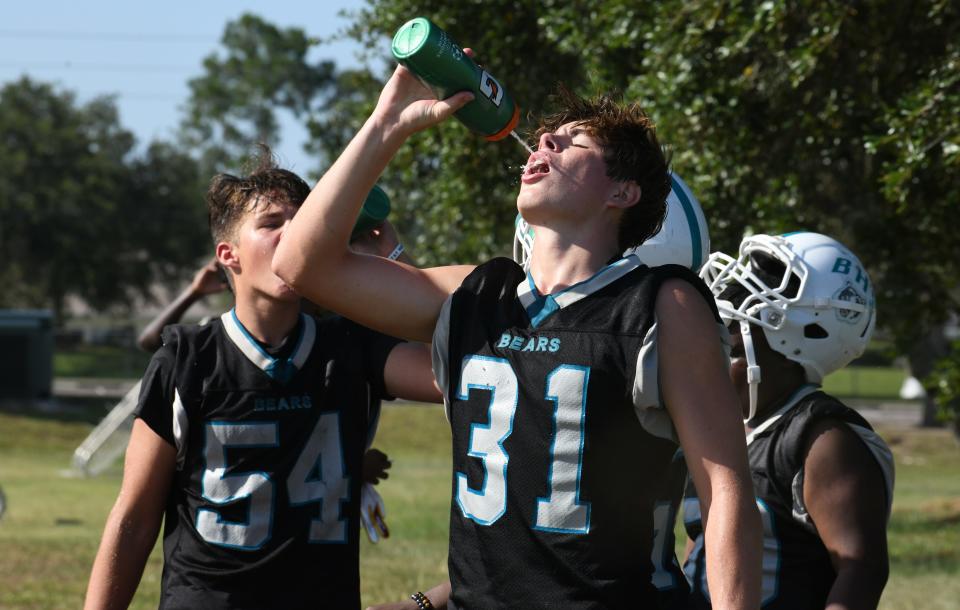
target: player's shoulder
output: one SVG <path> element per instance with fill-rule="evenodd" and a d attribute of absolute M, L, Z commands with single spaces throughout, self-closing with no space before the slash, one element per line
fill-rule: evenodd
<path fill-rule="evenodd" d="M 652 267 L 648 267 L 650 277 L 655 281 L 662 283 L 667 280 L 676 279 L 685 281 L 696 286 L 705 285 L 698 275 L 690 269 L 682 265 L 674 264 L 665 264 Z"/>
<path fill-rule="evenodd" d="M 310 316 L 315 325 L 317 338 L 325 338 L 332 335 L 337 335 L 349 333 L 353 329 L 362 327 L 354 322 L 337 314 L 330 313 L 330 314 Z"/>
<path fill-rule="evenodd" d="M 198 350 L 209 349 L 214 346 L 217 339 L 224 333 L 223 324 L 218 317 L 205 324 L 172 324 L 165 327 L 161 332 L 162 348 L 177 353 L 187 350 Z"/>
<path fill-rule="evenodd" d="M 696 292 L 706 303 L 715 316 L 719 316 L 714 298 L 708 287 L 698 275 L 685 266 L 673 264 L 667 264 L 648 268 L 648 273 L 643 276 L 641 281 L 649 284 L 652 293 L 659 295 L 661 289 L 664 285 L 688 287 Z"/>
<path fill-rule="evenodd" d="M 486 309 L 491 307 L 498 308 L 511 301 L 516 297 L 517 287 L 521 282 L 526 281 L 526 271 L 511 259 L 500 257 L 490 260 L 474 268 L 464 279 L 459 287 L 451 296 L 451 302 L 456 304 L 458 308 L 465 305 Z"/>
<path fill-rule="evenodd" d="M 515 284 L 526 277 L 526 273 L 521 266 L 511 259 L 504 257 L 496 257 L 485 262 L 474 268 L 464 279 L 462 286 L 469 289 L 478 289 L 491 284 L 499 284 L 510 281 Z"/>
<path fill-rule="evenodd" d="M 784 423 L 785 430 L 802 436 L 813 427 L 827 421 L 838 421 L 861 426 L 870 429 L 870 424 L 856 411 L 837 398 L 821 390 L 817 390 L 802 398 L 794 408 L 789 411 Z"/>
<path fill-rule="evenodd" d="M 219 352 L 223 351 L 225 332 L 221 321 L 218 317 L 205 325 L 191 324 L 176 324 L 166 326 L 161 333 L 162 345 L 155 353 L 154 360 L 160 368 L 168 371 L 179 379 L 197 372 L 212 370 L 225 360 Z"/>
<path fill-rule="evenodd" d="M 331 348 L 335 350 L 363 350 L 372 343 L 383 342 L 399 342 L 399 340 L 364 326 L 347 318 L 335 314 L 313 318 L 316 325 L 316 343 L 321 346 L 329 352 Z"/>
<path fill-rule="evenodd" d="M 880 449 L 886 446 L 864 417 L 838 399 L 822 391 L 814 391 L 799 401 L 797 405 L 785 414 L 778 436 L 777 445 L 775 449 L 777 462 L 784 469 L 794 471 L 801 468 L 811 443 L 833 428 L 847 442 L 855 442 L 857 437 L 870 448 L 875 445 Z"/>

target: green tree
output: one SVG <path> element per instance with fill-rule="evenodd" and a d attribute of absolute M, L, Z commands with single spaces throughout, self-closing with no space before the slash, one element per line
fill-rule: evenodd
<path fill-rule="evenodd" d="M 388 41 L 398 27 L 413 16 L 427 15 L 463 44 L 476 48 L 481 62 L 506 85 L 525 111 L 521 131 L 532 126 L 528 116 L 542 113 L 557 80 L 587 94 L 616 88 L 643 102 L 658 121 L 662 140 L 671 146 L 675 169 L 690 183 L 708 214 L 715 248 L 732 252 L 744 233 L 806 229 L 830 233 L 850 245 L 863 258 L 877 287 L 880 326 L 892 334 L 899 353 L 930 354 L 928 340 L 956 306 L 960 234 L 949 229 L 960 191 L 958 105 L 960 6 L 948 0 L 839 2 L 749 3 L 736 0 L 665 0 L 661 2 L 535 0 L 449 3 L 436 0 L 373 0 L 356 13 L 348 35 L 366 45 L 372 68 L 336 74 L 305 61 L 309 40 L 296 30 L 279 30 L 249 15 L 227 29 L 228 59 L 208 58 L 205 77 L 193 83 L 199 138 L 240 153 L 251 141 L 276 138 L 272 109 L 287 108 L 301 116 L 312 137 L 308 146 L 323 164 L 333 160 L 371 110 L 393 64 Z M 518 171 L 527 154 L 511 140 L 490 145 L 451 121 L 410 139 L 382 178 L 392 196 L 398 223 L 424 263 L 478 260 L 509 251 Z M 921 376 L 934 365 L 913 357 L 914 372 Z M 293 94 L 281 94 L 290 83 L 308 83 Z"/>
<path fill-rule="evenodd" d="M 121 226 L 136 228 L 127 233 L 125 268 L 130 277 L 128 285 L 140 294 L 149 294 L 149 288 L 158 281 L 171 287 L 196 272 L 197 260 L 211 256 L 212 250 L 204 195 L 209 179 L 193 157 L 171 143 L 155 141 L 151 143 L 143 154 L 128 161 L 128 196 L 126 202 L 117 209 Z"/>
<path fill-rule="evenodd" d="M 204 75 L 189 81 L 191 94 L 187 104 L 182 129 L 185 144 L 200 153 L 205 169 L 211 171 L 240 167 L 251 153 L 254 145 L 261 142 L 274 147 L 279 140 L 278 112 L 289 112 L 298 120 L 305 122 L 324 105 L 335 79 L 335 65 L 329 61 L 311 61 L 308 54 L 319 43 L 299 28 L 281 29 L 254 15 L 246 14 L 227 24 L 221 42 L 223 50 L 205 57 L 203 64 Z"/>
<path fill-rule="evenodd" d="M 847 2 L 753 3 L 706 0 L 661 3 L 657 9 L 670 16 L 649 31 L 647 46 L 648 68 L 630 82 L 630 91 L 647 95 L 670 140 L 676 143 L 675 165 L 692 178 L 714 224 L 715 244 L 732 250 L 744 229 L 756 231 L 815 230 L 835 235 L 859 253 L 876 284 L 880 325 L 892 333 L 899 353 L 909 353 L 914 374 L 923 378 L 930 370 L 928 337 L 957 307 L 955 280 L 960 269 L 960 236 L 947 228 L 958 201 L 957 149 L 960 138 L 955 110 L 958 92 L 956 40 L 960 37 L 960 5 L 940 0 Z"/>
<path fill-rule="evenodd" d="M 142 159 L 133 158 L 134 137 L 119 124 L 115 104 L 106 96 L 78 106 L 72 93 L 24 78 L 0 88 L 0 217 L 4 218 L 0 226 L 0 280 L 6 288 L 0 292 L 0 307 L 50 307 L 61 320 L 67 296 L 74 295 L 97 307 L 128 303 L 134 293 L 146 294 L 148 286 L 159 279 L 170 278 L 175 267 L 194 263 L 204 245 L 202 217 L 199 213 L 196 167 L 187 158 L 157 145 Z M 177 217 L 176 226 L 167 225 L 168 235 L 160 235 L 158 221 Z M 157 247 L 163 239 L 172 245 Z"/>
<path fill-rule="evenodd" d="M 386 50 L 388 37 L 405 19 L 426 14 L 465 44 L 472 46 L 527 110 L 541 110 L 550 85 L 560 77 L 585 94 L 615 87 L 644 102 L 658 122 L 662 139 L 672 147 L 674 167 L 691 185 L 707 211 L 715 248 L 733 251 L 744 232 L 777 232 L 799 228 L 825 232 L 849 244 L 862 257 L 877 286 L 880 326 L 892 334 L 899 353 L 929 354 L 925 341 L 956 307 L 960 235 L 951 229 L 952 213 L 958 208 L 960 143 L 958 108 L 960 5 L 948 0 L 870 0 L 863 2 L 743 2 L 736 0 L 671 0 L 641 4 L 627 0 L 458 3 L 405 0 L 378 0 L 358 15 L 351 35 L 371 46 Z M 430 250 L 432 260 L 472 260 L 503 249 L 511 231 L 513 186 L 502 169 L 507 159 L 523 158 L 509 143 L 491 146 L 470 138 L 455 123 L 417 136 L 385 176 L 401 203 L 408 225 Z M 338 111 L 353 128 L 373 102 L 372 96 L 357 102 L 355 112 Z M 933 365 L 913 358 L 914 373 L 923 376 Z"/>
<path fill-rule="evenodd" d="M 938 361 L 932 372 L 928 377 L 925 385 L 927 392 L 933 396 L 940 409 L 940 415 L 942 419 L 950 422 L 955 436 L 960 437 L 960 339 L 952 343 L 950 353 Z"/>
<path fill-rule="evenodd" d="M 577 49 L 563 51 L 546 36 L 540 17 L 550 11 L 542 2 L 450 2 L 398 0 L 375 2 L 356 14 L 349 35 L 366 45 L 376 66 L 387 66 L 372 73 L 341 75 L 338 88 L 344 92 L 312 126 L 312 143 L 325 159 L 334 159 L 374 106 L 379 92 L 396 63 L 389 55 L 389 42 L 398 27 L 415 16 L 428 16 L 460 43 L 477 49 L 478 61 L 502 82 L 521 106 L 521 134 L 531 127 L 530 115 L 541 113 L 561 74 L 573 86 L 582 83 L 581 54 Z M 480 261 L 491 256 L 509 254 L 516 209 L 515 203 L 520 171 L 529 153 L 511 138 L 490 144 L 454 120 L 435 128 L 419 133 L 404 145 L 382 178 L 396 211 L 393 216 L 405 238 L 413 240 L 417 260 L 425 264 Z"/>

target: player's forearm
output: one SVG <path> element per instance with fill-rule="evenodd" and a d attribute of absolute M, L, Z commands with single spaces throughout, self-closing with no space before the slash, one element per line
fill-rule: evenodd
<path fill-rule="evenodd" d="M 146 561 L 156 540 L 158 527 L 145 526 L 118 506 L 111 513 L 106 524 L 102 541 L 97 553 L 91 573 L 83 610 L 105 610 L 127 608 L 139 584 Z"/>
<path fill-rule="evenodd" d="M 734 484 L 725 488 L 715 486 L 705 525 L 706 567 L 708 582 L 713 608 L 717 610 L 752 609 L 759 607 L 760 595 L 762 540 L 762 526 L 752 493 L 740 485 Z"/>
<path fill-rule="evenodd" d="M 433 607 L 437 610 L 442 610 L 447 608 L 449 600 L 451 588 L 449 580 L 426 591 L 422 592 Z M 366 610 L 418 610 L 420 606 L 412 597 L 399 601 L 371 606 Z"/>
<path fill-rule="evenodd" d="M 451 585 L 450 581 L 447 581 L 425 592 L 426 595 L 437 610 L 442 610 L 447 608 L 451 590 Z"/>
<path fill-rule="evenodd" d="M 191 285 L 186 289 L 166 308 L 142 331 L 137 340 L 138 346 L 143 350 L 152 352 L 157 350 L 162 345 L 161 332 L 165 326 L 179 322 L 184 314 L 200 297 Z"/>
<path fill-rule="evenodd" d="M 841 561 L 836 578 L 827 599 L 826 610 L 869 610 L 877 608 L 881 594 L 886 583 L 889 573 L 887 558 L 886 554 L 882 552 L 881 556 L 871 559 Z"/>

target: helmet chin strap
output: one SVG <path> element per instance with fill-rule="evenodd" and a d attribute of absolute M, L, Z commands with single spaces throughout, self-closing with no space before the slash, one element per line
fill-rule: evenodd
<path fill-rule="evenodd" d="M 758 406 L 758 387 L 761 381 L 761 368 L 757 365 L 749 321 L 741 320 L 740 323 L 741 337 L 743 342 L 745 355 L 747 360 L 747 380 L 749 387 L 749 400 L 750 400 L 748 417 L 744 421 L 750 421 L 756 414 Z"/>

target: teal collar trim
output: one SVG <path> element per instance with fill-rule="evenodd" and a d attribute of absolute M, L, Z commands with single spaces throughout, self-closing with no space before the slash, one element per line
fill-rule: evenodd
<path fill-rule="evenodd" d="M 255 365 L 266 373 L 271 378 L 281 383 L 287 383 L 304 364 L 312 351 L 316 338 L 316 325 L 312 317 L 300 314 L 299 332 L 296 340 L 296 344 L 289 357 L 282 359 L 275 358 L 265 351 L 238 319 L 234 308 L 221 315 L 221 320 L 229 338 L 244 355 Z"/>
<path fill-rule="evenodd" d="M 542 295 L 537 288 L 529 271 L 525 282 L 520 282 L 517 287 L 517 296 L 531 321 L 531 326 L 535 328 L 554 312 L 569 306 L 609 285 L 643 264 L 636 255 L 631 254 L 604 267 L 588 279 L 577 283 L 555 293 L 547 295 Z"/>

